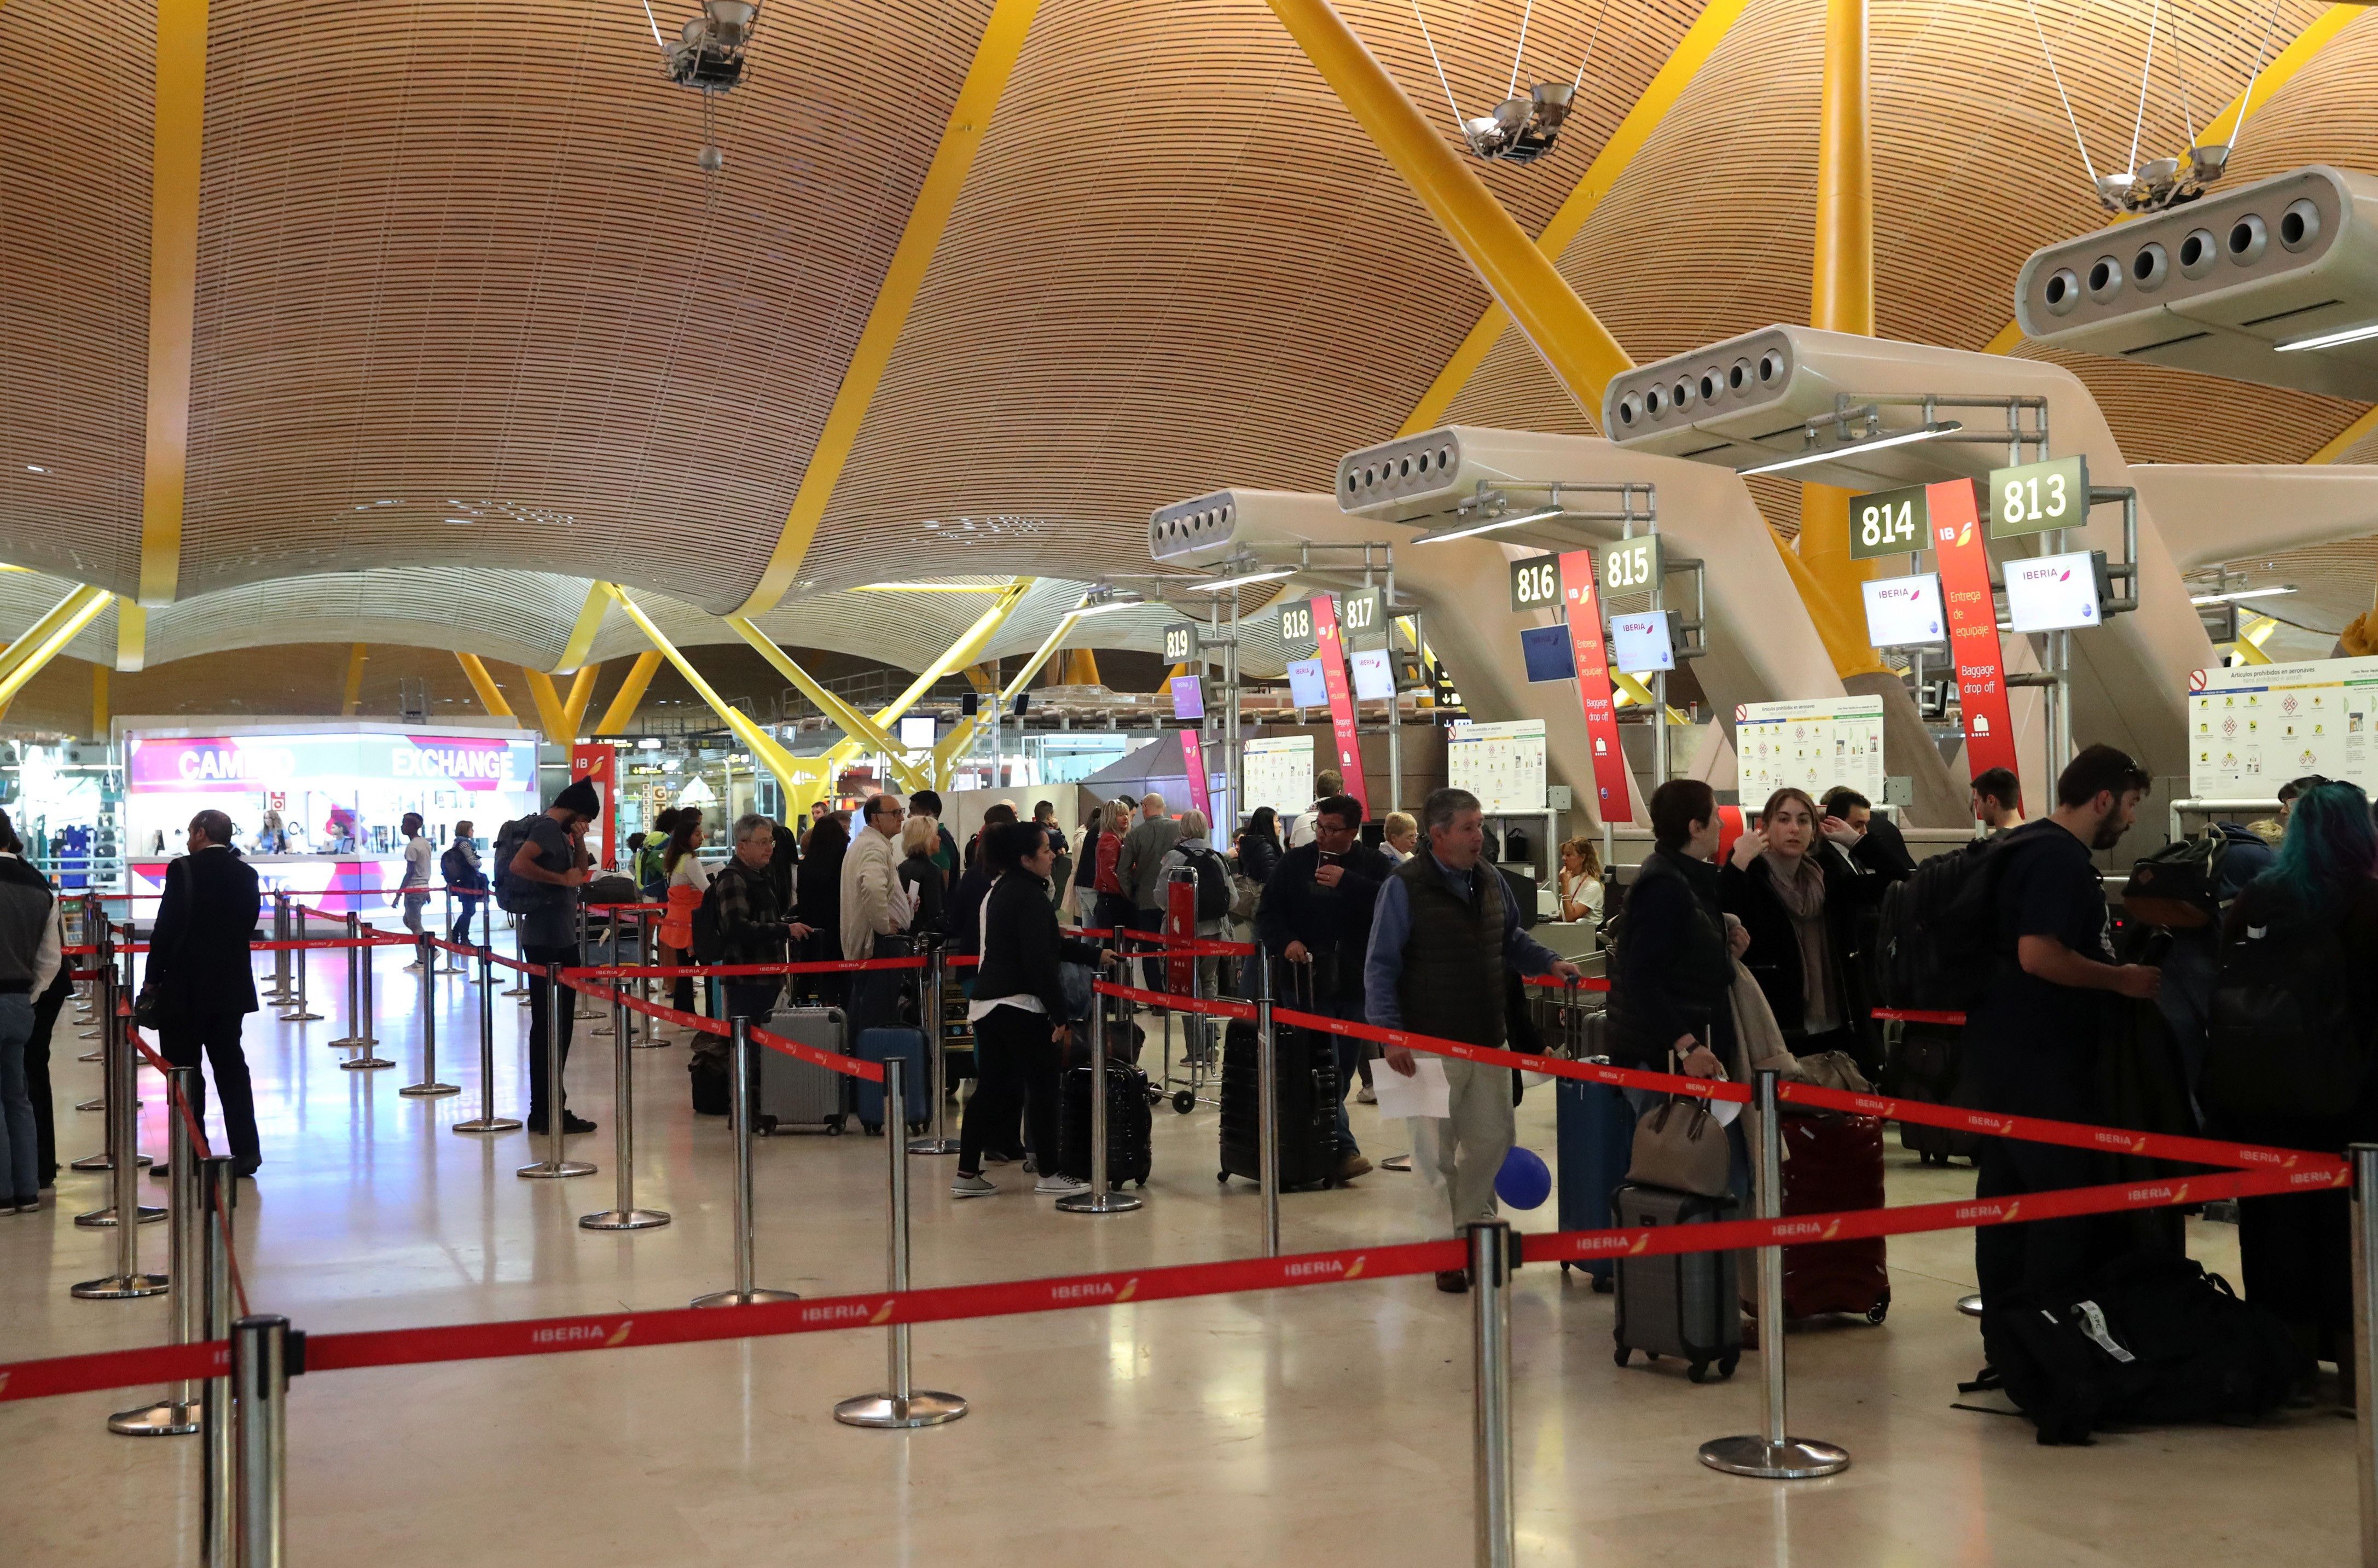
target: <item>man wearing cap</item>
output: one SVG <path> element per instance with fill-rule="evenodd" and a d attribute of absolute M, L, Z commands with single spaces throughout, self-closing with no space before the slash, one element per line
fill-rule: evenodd
<path fill-rule="evenodd" d="M 548 1030 L 558 1030 L 558 1049 L 565 1070 L 573 1030 L 574 1002 L 566 997 L 557 999 L 546 973 L 548 965 L 578 966 L 582 960 L 576 941 L 576 909 L 583 884 L 591 878 L 592 859 L 583 844 L 584 828 L 600 813 L 600 798 L 591 780 L 580 779 L 567 785 L 529 831 L 508 868 L 511 876 L 546 890 L 539 904 L 518 916 L 521 957 L 536 969 L 529 982 L 532 1022 L 529 1078 L 532 1096 L 526 1130 L 535 1134 L 546 1131 L 548 1106 L 560 1110 L 566 1133 L 592 1132 L 597 1124 L 567 1112 L 559 1086 L 546 1083 Z"/>

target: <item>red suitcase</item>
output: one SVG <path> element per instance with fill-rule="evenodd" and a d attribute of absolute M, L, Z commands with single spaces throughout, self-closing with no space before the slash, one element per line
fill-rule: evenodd
<path fill-rule="evenodd" d="M 1882 1121 L 1876 1117 L 1796 1114 L 1787 1109 L 1782 1117 L 1784 1153 L 1784 1212 L 1787 1215 L 1880 1208 L 1884 1202 Z M 1884 1238 L 1869 1238 L 1784 1248 L 1784 1317 L 1791 1321 L 1828 1313 L 1856 1313 L 1878 1324 L 1885 1319 L 1891 1297 Z"/>

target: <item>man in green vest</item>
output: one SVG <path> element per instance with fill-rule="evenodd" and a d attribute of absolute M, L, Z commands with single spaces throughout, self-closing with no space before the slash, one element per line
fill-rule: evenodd
<path fill-rule="evenodd" d="M 1447 788 L 1432 792 L 1421 809 L 1428 853 L 1411 856 L 1385 883 L 1375 909 L 1365 967 L 1365 1004 L 1371 1024 L 1491 1047 L 1505 1047 L 1506 972 L 1577 977 L 1580 971 L 1526 935 L 1498 871 L 1482 862 L 1484 836 L 1482 804 L 1468 791 Z M 1449 1116 L 1438 1143 L 1437 1167 L 1447 1185 L 1453 1229 L 1495 1217 L 1495 1180 L 1516 1138 L 1509 1068 L 1448 1058 L 1443 1061 L 1450 1091 Z M 1386 1065 L 1406 1077 L 1417 1071 L 1416 1053 L 1410 1047 L 1389 1047 Z M 1455 1293 L 1469 1288 L 1465 1270 L 1439 1272 L 1437 1288 Z"/>

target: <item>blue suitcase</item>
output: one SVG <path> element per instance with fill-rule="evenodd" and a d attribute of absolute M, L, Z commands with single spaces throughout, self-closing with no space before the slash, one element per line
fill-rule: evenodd
<path fill-rule="evenodd" d="M 1555 1081 L 1558 1226 L 1564 1231 L 1613 1228 L 1614 1224 L 1613 1194 L 1624 1183 L 1631 1157 L 1635 1119 L 1619 1088 L 1607 1084 L 1564 1078 Z M 1612 1287 L 1614 1262 L 1603 1258 L 1578 1263 L 1591 1275 L 1595 1291 L 1607 1293 Z"/>
<path fill-rule="evenodd" d="M 930 1126 L 931 1116 L 931 1084 L 927 1075 L 927 1042 L 923 1031 L 911 1025 L 877 1026 L 859 1033 L 855 1052 L 863 1060 L 879 1064 L 897 1056 L 907 1061 L 905 1092 L 908 1131 L 919 1132 Z M 856 1114 L 868 1135 L 881 1133 L 884 1119 L 884 1089 L 880 1083 L 858 1079 L 853 1083 Z"/>

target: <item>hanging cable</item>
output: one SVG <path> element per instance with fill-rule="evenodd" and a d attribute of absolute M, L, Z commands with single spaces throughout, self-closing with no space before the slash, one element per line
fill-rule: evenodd
<path fill-rule="evenodd" d="M 2197 134 L 2185 76 L 2182 31 L 2187 18 L 2184 8 L 2175 0 L 2176 19 L 2172 52 L 2174 69 L 2179 83 L 2181 109 L 2189 145 L 2192 149 L 2196 145 Z"/>
<path fill-rule="evenodd" d="M 648 0 L 643 0 L 643 8 L 656 44 L 666 53 L 667 47 L 652 10 Z"/>
<path fill-rule="evenodd" d="M 1599 8 L 1589 38 L 1584 55 L 1572 84 L 1572 94 L 1581 84 L 1582 77 L 1590 62 L 1598 40 L 1599 30 L 1607 14 L 1607 0 Z"/>
<path fill-rule="evenodd" d="M 1452 92 L 1417 0 L 1413 0 L 1413 11 L 1446 96 L 1458 135 L 1463 133 L 1463 123 Z"/>
<path fill-rule="evenodd" d="M 2265 26 L 2261 42 L 2258 46 L 2252 73 L 2240 100 L 2240 111 L 2229 138 L 2229 146 L 2233 156 L 2241 138 L 2254 88 L 2259 79 L 2271 33 L 2275 26 L 2279 0 L 2273 0 L 2272 8 Z"/>
<path fill-rule="evenodd" d="M 1507 88 L 1507 99 L 1516 95 L 1516 88 L 1522 63 L 1526 37 L 1531 15 L 1532 0 L 1527 0 L 1523 9 L 1522 24 L 1519 31 L 1509 84 Z"/>
<path fill-rule="evenodd" d="M 2065 112 L 2093 189 L 2096 187 L 2097 177 L 2067 92 L 2062 83 L 2038 17 L 2035 0 L 2024 0 L 2055 86 Z"/>
<path fill-rule="evenodd" d="M 2160 10 L 2160 0 L 2156 0 L 2152 7 L 2137 109 L 2134 119 L 2133 135 L 2125 172 L 2134 174 L 2138 167 L 2137 153 L 2142 136 L 2145 104 L 2151 75 L 2156 31 Z"/>

